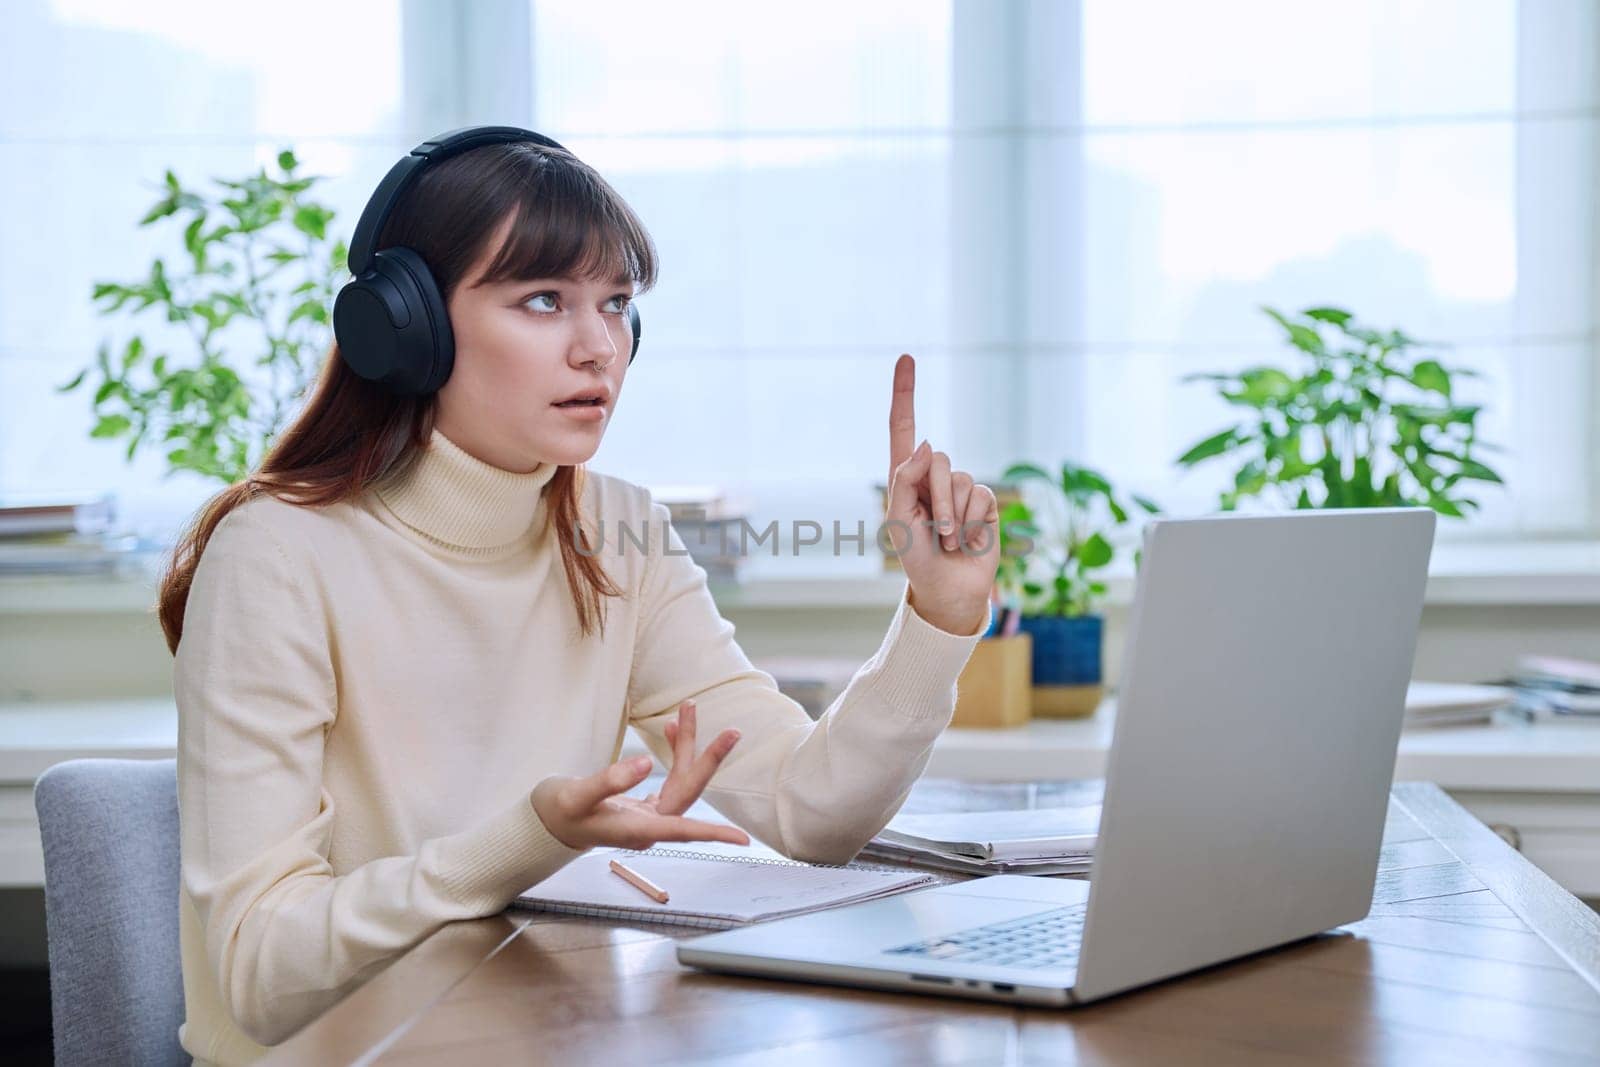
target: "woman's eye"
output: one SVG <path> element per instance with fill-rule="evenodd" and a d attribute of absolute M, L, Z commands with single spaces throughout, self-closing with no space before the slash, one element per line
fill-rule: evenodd
<path fill-rule="evenodd" d="M 613 313 L 621 313 L 626 310 L 631 298 L 622 294 L 611 298 L 608 302 L 608 310 Z"/>
<path fill-rule="evenodd" d="M 524 305 L 534 310 L 544 312 L 551 312 L 556 310 L 556 293 L 537 293 L 525 301 Z"/>

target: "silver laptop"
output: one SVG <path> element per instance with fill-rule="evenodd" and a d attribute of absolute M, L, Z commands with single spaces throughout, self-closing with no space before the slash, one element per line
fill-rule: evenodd
<path fill-rule="evenodd" d="M 1090 882 L 1005 874 L 695 938 L 677 949 L 681 963 L 716 971 L 1051 1005 L 1083 1003 L 1293 941 L 1364 917 L 1369 911 L 1434 532 L 1435 514 L 1428 509 L 1372 509 L 1153 521 L 1146 529 L 1143 560 L 1130 619 L 1097 850 Z"/>

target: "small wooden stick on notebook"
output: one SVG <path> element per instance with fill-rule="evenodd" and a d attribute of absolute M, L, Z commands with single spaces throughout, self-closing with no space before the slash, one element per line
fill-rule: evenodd
<path fill-rule="evenodd" d="M 609 863 L 610 870 L 624 879 L 658 903 L 664 904 L 668 902 L 669 897 L 667 892 L 654 884 L 642 875 L 613 859 Z"/>

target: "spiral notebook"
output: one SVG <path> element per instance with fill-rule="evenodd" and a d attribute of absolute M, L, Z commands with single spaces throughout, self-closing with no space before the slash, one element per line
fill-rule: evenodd
<path fill-rule="evenodd" d="M 928 885 L 937 879 L 915 872 L 848 866 L 813 865 L 778 857 L 729 855 L 726 850 L 706 851 L 656 848 L 641 852 L 607 849 L 588 852 L 518 897 L 511 906 L 529 910 L 715 929 L 725 929 L 868 900 Z M 658 904 L 609 869 L 610 859 L 617 859 L 668 892 L 668 903 Z"/>

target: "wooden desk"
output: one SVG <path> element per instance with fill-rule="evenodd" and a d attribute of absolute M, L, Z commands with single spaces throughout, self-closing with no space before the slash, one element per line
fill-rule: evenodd
<path fill-rule="evenodd" d="M 1371 917 L 1330 934 L 1070 1012 L 705 974 L 679 967 L 674 941 L 697 933 L 516 912 L 444 928 L 271 1054 L 263 1064 L 675 1063 L 759 1064 L 1263 1063 L 1593 1063 L 1600 1050 L 1600 919 L 1429 783 L 1395 787 Z M 1098 782 L 977 785 L 927 779 L 914 790 L 905 810 L 956 810 L 1092 802 Z"/>

